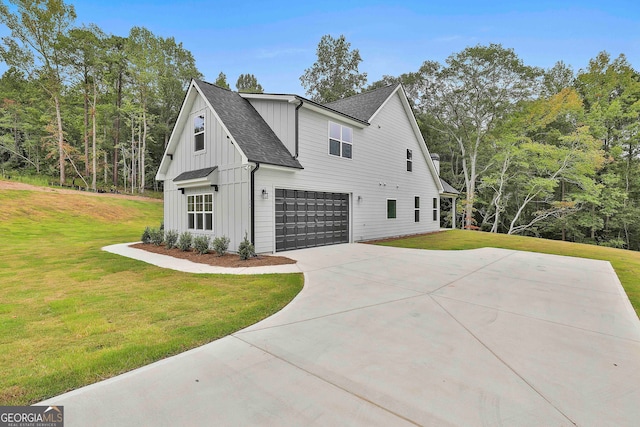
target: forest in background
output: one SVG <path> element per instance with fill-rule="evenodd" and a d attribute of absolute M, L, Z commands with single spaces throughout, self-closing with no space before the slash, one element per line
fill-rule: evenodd
<path fill-rule="evenodd" d="M 560 61 L 549 70 L 525 65 L 513 50 L 496 44 L 470 47 L 453 54 L 442 63 L 426 60 L 420 69 L 367 84 L 367 74 L 358 70 L 363 58 L 342 36 L 335 38 L 323 35 L 317 49 L 317 60 L 299 79 L 313 101 L 328 102 L 389 84 L 403 83 L 430 152 L 441 155 L 441 176 L 462 193 L 455 209 L 460 227 L 512 234 L 520 234 L 640 250 L 640 169 L 638 129 L 640 121 L 640 77 L 623 54 L 613 58 L 606 52 L 597 53 L 585 69 L 575 71 Z M 162 38 L 141 27 L 133 27 L 126 37 L 110 35 L 93 25 L 76 25 L 74 8 L 60 0 L 12 0 L 13 7 L 0 3 L 0 22 L 12 32 L 0 43 L 0 59 L 9 67 L 0 79 L 0 166 L 3 174 L 35 174 L 50 177 L 52 181 L 95 190 L 139 192 L 156 187 L 155 175 L 190 80 L 201 77 L 191 53 L 172 37 Z M 240 75 L 235 87 L 240 91 L 264 91 L 253 74 Z M 222 71 L 214 84 L 230 88 Z"/>

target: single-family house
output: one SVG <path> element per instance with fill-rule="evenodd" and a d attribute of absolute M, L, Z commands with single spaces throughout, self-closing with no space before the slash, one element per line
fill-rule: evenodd
<path fill-rule="evenodd" d="M 422 137 L 402 85 L 388 86 L 323 105 L 297 95 L 237 93 L 199 80 L 192 80 L 155 179 L 164 182 L 164 229 L 231 238 L 230 249 L 235 250 L 246 234 L 258 253 L 270 253 L 294 249 L 437 231 L 440 226 L 440 195 L 455 196 L 452 192 L 446 193 L 434 162 Z"/>

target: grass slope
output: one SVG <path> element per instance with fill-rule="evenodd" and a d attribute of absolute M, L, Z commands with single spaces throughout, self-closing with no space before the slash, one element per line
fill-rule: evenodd
<path fill-rule="evenodd" d="M 491 247 L 569 256 L 610 261 L 616 272 L 636 312 L 640 317 L 640 252 L 631 251 L 592 245 L 566 242 L 519 236 L 514 236 L 474 231 L 458 230 L 449 231 L 379 242 L 381 245 L 423 249 L 444 250 L 457 250 L 474 249 L 484 247 Z"/>
<path fill-rule="evenodd" d="M 138 201 L 78 194 L 0 190 L 0 405 L 20 405 L 29 404 L 130 370 L 222 337 L 265 318 L 287 304 L 302 288 L 303 279 L 301 274 L 252 276 L 196 275 L 166 270 L 101 251 L 100 247 L 114 243 L 139 240 L 144 226 L 159 224 L 162 216 L 162 204 L 156 201 Z"/>

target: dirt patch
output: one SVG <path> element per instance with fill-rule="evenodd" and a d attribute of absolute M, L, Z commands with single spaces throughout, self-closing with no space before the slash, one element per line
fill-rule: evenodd
<path fill-rule="evenodd" d="M 162 200 L 148 197 L 122 194 L 118 193 L 97 193 L 90 191 L 82 191 L 63 188 L 45 187 L 13 181 L 0 180 L 0 190 L 19 190 L 36 191 L 50 193 L 84 195 L 99 197 L 109 197 L 123 199 L 145 201 L 155 201 L 161 204 Z"/>
<path fill-rule="evenodd" d="M 167 249 L 164 245 L 158 246 L 151 244 L 145 244 L 139 243 L 130 245 L 130 247 L 145 250 L 151 252 L 188 260 L 196 263 L 200 263 L 215 266 L 236 268 L 278 265 L 295 264 L 296 261 L 286 257 L 280 256 L 262 255 L 246 260 L 241 260 L 237 254 L 232 254 L 228 253 L 221 257 L 214 253 L 210 253 L 201 255 L 191 251 L 182 251 L 176 248 L 172 249 Z"/>

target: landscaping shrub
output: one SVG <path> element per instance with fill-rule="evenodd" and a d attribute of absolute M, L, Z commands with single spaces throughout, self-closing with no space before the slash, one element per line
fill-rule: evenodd
<path fill-rule="evenodd" d="M 143 244 L 149 244 L 151 241 L 151 230 L 149 226 L 147 226 L 144 231 L 142 235 L 141 240 Z"/>
<path fill-rule="evenodd" d="M 168 249 L 172 249 L 176 247 L 178 239 L 178 235 L 177 231 L 173 230 L 169 230 L 165 232 L 165 244 Z"/>
<path fill-rule="evenodd" d="M 208 253 L 209 249 L 210 242 L 210 238 L 207 236 L 196 236 L 193 240 L 193 245 L 194 251 L 201 255 L 204 254 Z"/>
<path fill-rule="evenodd" d="M 223 256 L 228 250 L 229 244 L 231 239 L 225 236 L 219 236 L 214 239 L 212 243 L 212 246 L 214 250 L 218 255 L 219 256 Z"/>
<path fill-rule="evenodd" d="M 156 246 L 159 246 L 163 243 L 164 239 L 164 234 L 162 230 L 158 228 L 152 228 L 150 231 L 150 242 Z"/>
<path fill-rule="evenodd" d="M 247 260 L 252 257 L 256 256 L 254 245 L 248 240 L 247 234 L 246 232 L 243 240 L 240 244 L 238 248 L 238 253 L 241 260 Z"/>
<path fill-rule="evenodd" d="M 192 245 L 193 238 L 190 232 L 183 232 L 180 236 L 178 240 L 178 248 L 183 251 L 187 251 L 191 249 Z"/>

